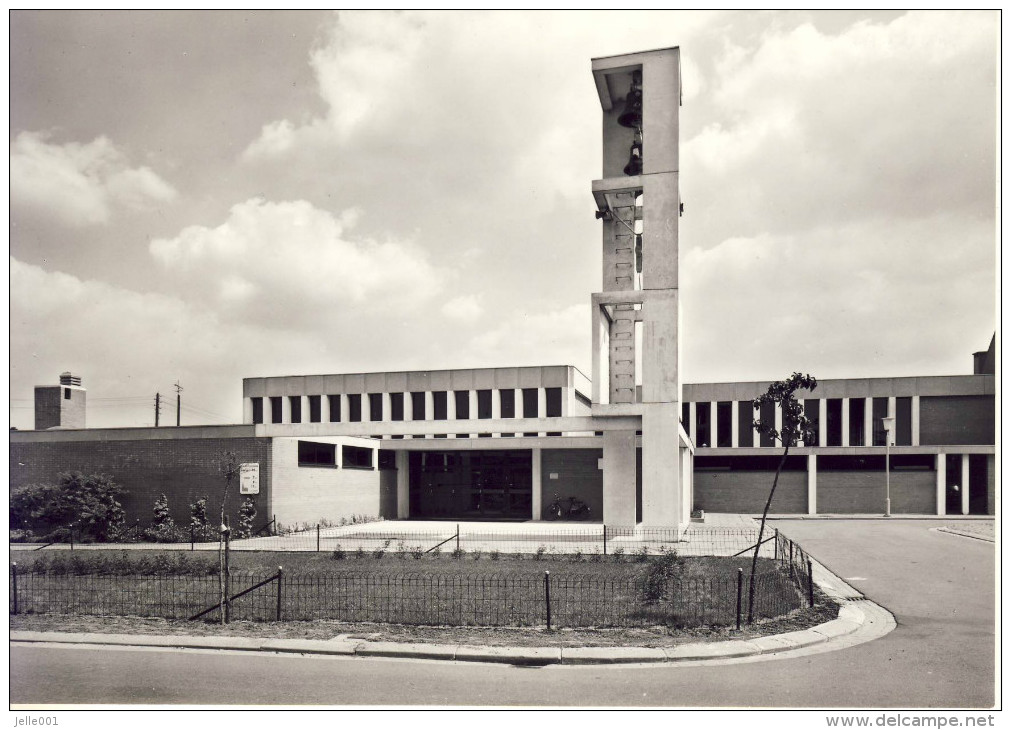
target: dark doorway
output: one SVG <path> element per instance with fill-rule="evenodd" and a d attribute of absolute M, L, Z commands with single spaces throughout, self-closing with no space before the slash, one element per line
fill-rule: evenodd
<path fill-rule="evenodd" d="M 531 519 L 532 501 L 532 456 L 530 450 L 494 450 L 496 451 L 412 452 L 409 457 L 410 473 L 410 512 L 413 517 L 436 519 L 454 518 L 461 519 Z"/>

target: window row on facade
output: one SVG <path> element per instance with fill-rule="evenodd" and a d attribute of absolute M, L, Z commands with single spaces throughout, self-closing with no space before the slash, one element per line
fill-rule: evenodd
<path fill-rule="evenodd" d="M 906 397 L 880 397 L 803 399 L 804 412 L 815 428 L 817 440 L 807 446 L 885 446 L 886 436 L 883 418 L 894 417 L 892 444 L 902 446 L 918 445 L 919 396 Z M 777 431 L 781 428 L 781 413 L 775 404 L 764 404 L 761 410 L 754 409 L 751 401 L 682 402 L 682 423 L 698 447 L 725 447 L 729 448 L 768 447 L 777 445 L 771 436 L 757 433 L 753 425 L 755 420 L 776 424 Z"/>
<path fill-rule="evenodd" d="M 432 421 L 464 420 L 475 419 L 559 417 L 563 416 L 563 396 L 561 387 L 538 388 L 345 394 L 251 397 L 251 422 L 255 424 Z"/>

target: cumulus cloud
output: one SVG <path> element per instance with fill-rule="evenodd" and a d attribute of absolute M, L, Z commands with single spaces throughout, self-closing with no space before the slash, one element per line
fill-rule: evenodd
<path fill-rule="evenodd" d="M 422 306 L 440 292 L 448 273 L 431 264 L 425 252 L 410 241 L 359 239 L 350 234 L 358 218 L 358 211 L 350 210 L 337 217 L 304 201 L 276 202 L 252 199 L 233 206 L 226 221 L 215 227 L 190 226 L 171 239 L 156 239 L 149 245 L 152 256 L 187 286 L 189 297 L 209 303 L 227 317 L 250 322 L 282 323 L 296 327 L 365 311 L 404 312 Z"/>
<path fill-rule="evenodd" d="M 460 367 L 562 365 L 575 365 L 588 374 L 589 351 L 587 333 L 590 329 L 590 309 L 587 303 L 553 311 L 514 313 L 494 328 L 473 337 L 461 355 L 464 361 Z"/>
<path fill-rule="evenodd" d="M 440 311 L 449 319 L 457 320 L 462 322 L 471 323 L 477 321 L 485 311 L 477 297 L 473 295 L 461 295 L 448 301 L 442 306 Z"/>
<path fill-rule="evenodd" d="M 99 137 L 89 143 L 69 142 L 61 145 L 51 142 L 48 134 L 24 131 L 17 135 L 12 144 L 10 161 L 11 201 L 13 206 L 23 206 L 55 217 L 67 226 L 84 226 L 108 223 L 115 209 L 137 210 L 172 201 L 177 195 L 175 189 L 147 167 L 131 167 L 127 156 L 106 137 Z"/>

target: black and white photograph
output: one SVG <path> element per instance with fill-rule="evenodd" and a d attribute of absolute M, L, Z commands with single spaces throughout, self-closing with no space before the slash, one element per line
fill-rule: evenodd
<path fill-rule="evenodd" d="M 679 710 L 659 721 L 764 727 L 996 727 L 1001 707 L 1000 610 L 1000 10 L 13 10 L 9 10 L 9 721 L 18 726 L 124 728 L 183 719 L 201 727 L 236 722 L 337 721 L 319 712 L 434 710 L 454 724 L 473 711 L 524 710 L 537 726 L 567 721 L 543 710 Z"/>

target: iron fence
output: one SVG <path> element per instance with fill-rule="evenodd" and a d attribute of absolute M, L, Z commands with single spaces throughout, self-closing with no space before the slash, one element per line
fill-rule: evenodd
<path fill-rule="evenodd" d="M 230 620 L 324 620 L 444 626 L 498 626 L 613 627 L 732 625 L 748 612 L 747 594 L 740 596 L 738 577 L 677 577 L 656 582 L 644 568 L 636 576 L 618 578 L 552 573 L 515 574 L 505 573 L 462 574 L 339 572 L 330 573 L 269 575 L 262 572 L 231 572 Z M 216 575 L 190 576 L 59 575 L 29 572 L 19 574 L 15 566 L 11 572 L 11 612 L 190 618 L 219 603 L 220 584 Z M 803 605 L 806 600 L 791 572 L 774 564 L 756 576 L 755 618 L 778 617 Z"/>

